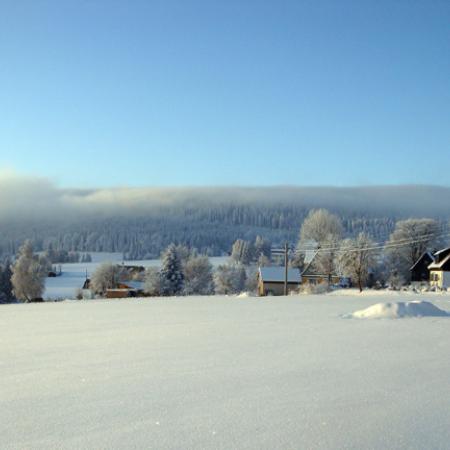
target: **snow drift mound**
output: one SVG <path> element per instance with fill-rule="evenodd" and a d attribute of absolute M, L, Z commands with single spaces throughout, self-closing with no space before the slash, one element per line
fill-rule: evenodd
<path fill-rule="evenodd" d="M 450 315 L 448 312 L 440 309 L 430 302 L 424 301 L 413 301 L 409 302 L 385 303 L 375 304 L 363 310 L 359 310 L 345 317 L 352 318 L 368 319 L 389 318 L 422 317 L 442 317 Z"/>

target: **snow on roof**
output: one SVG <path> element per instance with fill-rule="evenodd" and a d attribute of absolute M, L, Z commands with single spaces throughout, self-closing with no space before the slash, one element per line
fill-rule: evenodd
<path fill-rule="evenodd" d="M 131 288 L 138 290 L 143 290 L 144 288 L 144 282 L 132 280 L 133 281 L 126 281 L 125 284 L 129 286 Z"/>
<path fill-rule="evenodd" d="M 448 262 L 450 258 L 450 254 L 441 261 L 439 262 L 434 262 L 429 265 L 428 268 L 429 269 L 433 270 L 434 269 L 441 269 L 444 264 Z"/>
<path fill-rule="evenodd" d="M 441 254 L 442 253 L 446 252 L 450 250 L 450 247 L 449 247 L 442 249 L 434 253 L 435 256 L 437 256 Z"/>
<path fill-rule="evenodd" d="M 263 267 L 259 268 L 261 279 L 266 282 L 285 282 L 285 267 L 274 266 L 272 267 Z M 295 268 L 288 268 L 288 283 L 300 283 L 301 279 L 300 270 Z"/>
<path fill-rule="evenodd" d="M 427 256 L 431 259 L 430 260 L 434 262 L 435 261 L 435 257 L 434 256 L 430 251 L 425 251 L 421 256 L 413 265 L 410 269 L 410 271 L 414 269 L 423 259 L 426 255 Z"/>

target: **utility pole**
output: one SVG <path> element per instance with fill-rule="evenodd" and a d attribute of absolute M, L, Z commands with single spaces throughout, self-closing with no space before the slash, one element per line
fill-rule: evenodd
<path fill-rule="evenodd" d="M 288 259 L 289 251 L 289 246 L 288 242 L 285 242 L 284 246 L 281 248 L 272 248 L 271 251 L 271 256 L 275 255 L 284 257 L 284 295 L 288 295 L 288 267 L 289 263 Z M 280 264 L 280 259 L 277 258 L 277 265 Z"/>
<path fill-rule="evenodd" d="M 284 249 L 284 260 L 285 270 L 284 289 L 284 295 L 287 296 L 288 294 L 288 244 L 286 241 Z"/>

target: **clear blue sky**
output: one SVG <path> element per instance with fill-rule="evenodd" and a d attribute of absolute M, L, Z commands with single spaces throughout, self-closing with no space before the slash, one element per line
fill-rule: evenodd
<path fill-rule="evenodd" d="M 266 185 L 270 184 L 329 185 L 424 183 L 450 184 L 446 176 L 450 163 L 450 0 L 356 0 L 262 1 L 239 0 L 209 1 L 1 0 L 0 11 L 0 167 L 50 177 L 64 186 L 81 187 L 120 185 Z"/>

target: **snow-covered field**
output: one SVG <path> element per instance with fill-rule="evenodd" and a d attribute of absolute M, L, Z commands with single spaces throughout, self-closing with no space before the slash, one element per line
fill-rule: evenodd
<path fill-rule="evenodd" d="M 336 295 L 259 298 L 209 297 L 204 298 L 105 300 L 0 306 L 0 448 L 7 449 L 315 449 L 447 449 L 450 441 L 450 317 L 433 317 L 371 320 L 342 318 L 347 314 L 380 302 L 411 301 L 401 295 Z M 427 300 L 443 310 L 450 311 L 450 297 L 445 294 L 415 295 L 415 300 Z"/>
<path fill-rule="evenodd" d="M 67 263 L 61 264 L 62 275 L 58 277 L 46 279 L 46 288 L 44 294 L 44 299 L 51 300 L 68 298 L 72 299 L 76 297 L 76 291 L 82 287 L 87 275 L 88 277 L 91 276 L 102 262 L 112 262 L 122 264 L 123 261 L 121 253 L 91 253 L 93 262 L 89 263 Z M 161 263 L 160 258 L 151 260 L 125 261 L 124 264 L 129 265 L 136 265 L 146 267 L 158 267 Z M 227 257 L 210 257 L 211 264 L 215 266 L 225 263 L 229 258 Z M 58 263 L 55 267 L 59 267 Z"/>

